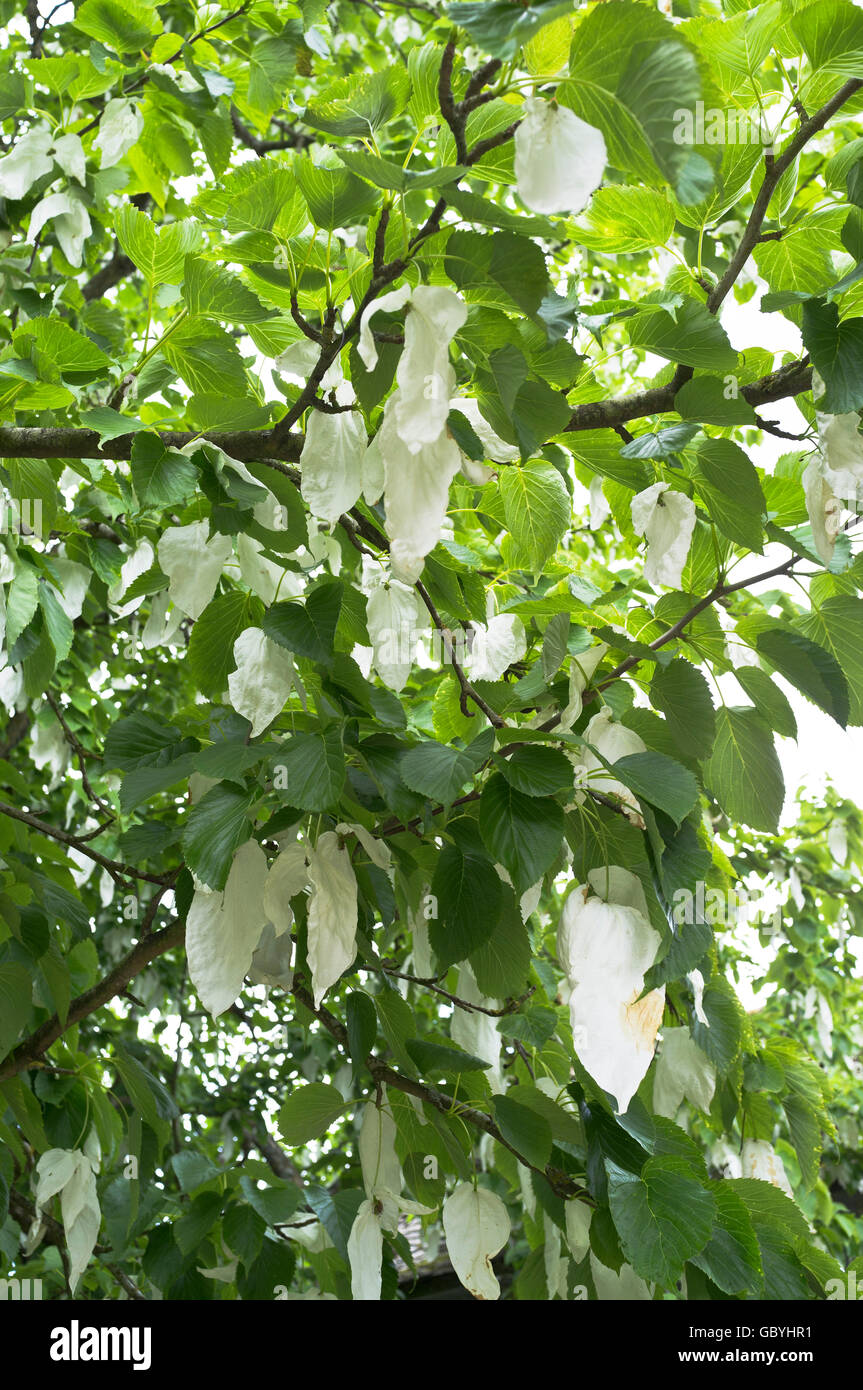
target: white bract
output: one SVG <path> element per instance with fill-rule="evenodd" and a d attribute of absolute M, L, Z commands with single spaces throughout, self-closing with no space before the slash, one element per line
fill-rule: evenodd
<path fill-rule="evenodd" d="M 372 372 L 378 364 L 378 350 L 371 325 L 372 318 L 379 313 L 394 313 L 403 307 L 411 297 L 411 287 L 406 284 L 373 301 L 362 313 L 357 351 L 367 371 Z"/>
<path fill-rule="evenodd" d="M 364 1106 L 358 1146 L 364 1187 L 367 1197 L 383 1208 L 379 1214 L 382 1229 L 395 1233 L 398 1220 L 398 1198 L 403 1186 L 402 1169 L 395 1149 L 396 1127 L 391 1111 L 383 1103 L 380 1107 L 371 1103 Z"/>
<path fill-rule="evenodd" d="M 57 572 L 62 588 L 62 593 L 58 592 L 57 596 L 61 606 L 68 617 L 74 622 L 81 614 L 91 575 L 91 571 L 85 566 L 61 556 L 51 556 L 51 565 Z"/>
<path fill-rule="evenodd" d="M 693 1040 L 687 1027 L 664 1028 L 654 1079 L 653 1101 L 655 1113 L 673 1120 L 684 1098 L 702 1112 L 708 1112 L 715 1091 L 716 1075 L 713 1065 Z"/>
<path fill-rule="evenodd" d="M 482 415 L 478 401 L 472 398 L 454 397 L 450 402 L 450 409 L 461 413 L 466 417 L 482 445 L 487 458 L 499 462 L 512 462 L 520 458 L 520 451 L 517 446 L 508 444 L 498 436 Z"/>
<path fill-rule="evenodd" d="M 793 1191 L 789 1182 L 782 1160 L 767 1140 L 744 1140 L 741 1159 L 743 1177 L 753 1178 L 771 1183 L 793 1198 Z"/>
<path fill-rule="evenodd" d="M 832 559 L 837 537 L 840 531 L 842 506 L 825 474 L 822 458 L 815 458 L 807 466 L 802 476 L 806 506 L 816 551 L 823 564 L 828 567 Z"/>
<path fill-rule="evenodd" d="M 611 514 L 611 509 L 604 492 L 603 485 L 604 479 L 599 475 L 595 475 L 591 481 L 589 492 L 589 527 L 591 531 L 597 531 L 602 527 Z"/>
<path fill-rule="evenodd" d="M 351 1292 L 354 1301 L 378 1301 L 381 1296 L 381 1271 L 383 1244 L 382 1228 L 380 1215 L 375 1212 L 373 1200 L 366 1199 L 359 1206 L 347 1243 L 347 1251 L 351 1274 Z"/>
<path fill-rule="evenodd" d="M 583 121 L 569 109 L 538 97 L 528 97 L 525 102 L 525 114 L 515 133 L 515 171 L 518 194 L 526 206 L 539 213 L 577 213 L 583 210 L 601 183 L 607 160 L 606 144 L 601 131 Z"/>
<path fill-rule="evenodd" d="M 300 458 L 302 494 L 313 514 L 331 524 L 354 505 L 361 494 L 363 483 L 363 462 L 367 447 L 367 438 L 361 415 L 354 411 L 327 413 L 312 410 Z"/>
<path fill-rule="evenodd" d="M 495 1094 L 504 1091 L 504 1085 L 500 1064 L 503 1038 L 497 1028 L 498 1019 L 490 1014 L 478 1011 L 471 1011 L 455 1006 L 450 1029 L 452 1041 L 472 1055 L 490 1063 L 490 1068 L 486 1074 Z M 457 995 L 467 1003 L 478 1005 L 483 1009 L 500 1009 L 500 1001 L 484 996 L 478 986 L 470 964 L 464 963 L 459 968 L 457 990 Z"/>
<path fill-rule="evenodd" d="M 30 748 L 30 757 L 39 771 L 49 768 L 52 778 L 51 786 L 57 786 L 71 759 L 71 751 L 60 724 L 52 717 L 50 723 L 35 722 L 33 727 Z"/>
<path fill-rule="evenodd" d="M 214 892 L 202 886 L 196 889 L 187 917 L 186 934 L 186 950 L 190 977 L 205 1008 L 215 1017 L 227 1010 L 239 995 L 263 929 L 265 920 L 263 896 L 267 873 L 266 856 L 257 841 L 250 839 L 235 852 L 224 892 Z"/>
<path fill-rule="evenodd" d="M 197 619 L 212 598 L 224 565 L 232 551 L 231 537 L 217 533 L 208 539 L 209 521 L 203 520 L 182 526 L 166 528 L 159 540 L 157 550 L 160 568 L 169 578 L 169 591 L 172 602 L 191 618 Z"/>
<path fill-rule="evenodd" d="M 696 520 L 694 502 L 682 492 L 671 489 L 667 483 L 659 482 L 638 493 L 631 501 L 631 514 L 635 531 L 646 538 L 648 548 L 644 571 L 645 580 L 652 586 L 665 585 L 674 588 L 679 588 Z"/>
<path fill-rule="evenodd" d="M 638 734 L 613 720 L 611 711 L 606 705 L 591 720 L 584 732 L 584 738 L 606 762 L 612 764 L 625 757 L 646 751 L 646 746 Z M 576 786 L 586 786 L 605 795 L 617 796 L 629 809 L 628 815 L 633 824 L 643 825 L 638 802 L 633 792 L 604 768 L 603 762 L 588 748 L 584 748 L 572 759 L 576 772 Z"/>
<path fill-rule="evenodd" d="M 93 146 L 101 152 L 101 168 L 115 166 L 140 138 L 144 128 L 144 119 L 136 103 L 126 98 L 112 98 L 105 106 L 99 124 L 99 130 Z"/>
<path fill-rule="evenodd" d="M 38 125 L 22 136 L 7 155 L 0 159 L 0 196 L 11 201 L 18 201 L 24 198 L 34 183 L 53 169 L 53 160 L 48 153 L 53 143 L 51 132 L 45 127 Z"/>
<path fill-rule="evenodd" d="M 80 137 L 75 134 L 68 134 L 60 137 L 54 142 L 54 158 L 67 177 L 73 178 L 82 185 L 86 182 L 86 159 Z"/>
<path fill-rule="evenodd" d="M 591 871 L 588 885 L 578 885 L 568 896 L 558 925 L 558 956 L 571 988 L 569 1007 L 576 1054 L 592 1077 L 615 1098 L 619 1112 L 625 1112 L 651 1061 L 665 1000 L 664 986 L 641 998 L 645 973 L 655 960 L 661 938 L 648 921 L 644 891 L 638 878 L 618 865 L 606 870 Z"/>
<path fill-rule="evenodd" d="M 293 982 L 293 942 L 289 931 L 283 931 L 280 935 L 270 921 L 264 927 L 248 971 L 248 978 L 253 983 L 290 990 Z"/>
<path fill-rule="evenodd" d="M 574 1260 L 579 1263 L 584 1259 L 590 1247 L 589 1242 L 589 1233 L 592 1215 L 592 1210 L 584 1202 L 574 1199 L 566 1201 L 565 1208 L 566 1236 L 568 1246 Z"/>
<path fill-rule="evenodd" d="M 570 662 L 568 704 L 562 712 L 559 727 L 562 732 L 568 732 L 581 716 L 583 708 L 583 695 L 608 650 L 608 644 L 600 642 L 585 651 L 572 655 Z"/>
<path fill-rule="evenodd" d="M 449 344 L 467 318 L 467 306 L 453 290 L 439 286 L 419 286 L 413 293 L 405 322 L 405 344 L 396 372 L 398 390 L 392 398 L 396 432 L 412 453 L 438 440 L 445 428 L 456 376 L 449 360 Z"/>
<path fill-rule="evenodd" d="M 62 1220 L 69 1254 L 69 1288 L 74 1295 L 79 1280 L 91 1257 L 98 1235 L 101 1218 L 95 1175 L 99 1167 L 97 1152 L 89 1141 L 83 1150 L 52 1149 L 42 1155 L 36 1168 L 35 1204 L 38 1215 L 55 1195 L 60 1194 Z"/>
<path fill-rule="evenodd" d="M 148 540 L 142 540 L 128 556 L 122 566 L 119 579 L 108 591 L 109 606 L 116 611 L 118 617 L 126 616 L 140 606 L 144 599 L 143 595 L 124 604 L 119 603 L 123 596 L 133 584 L 135 580 L 150 569 L 155 559 L 153 547 Z"/>
<path fill-rule="evenodd" d="M 459 470 L 462 456 L 457 444 L 443 425 L 436 437 L 411 449 L 399 431 L 394 403 L 399 396 L 397 391 L 387 403 L 378 437 L 384 468 L 384 502 L 386 514 L 386 530 L 391 542 L 390 550 L 394 576 L 411 585 L 420 577 L 425 559 L 438 542 L 447 510 L 450 484 Z M 448 408 L 448 395 L 443 405 Z"/>
<path fill-rule="evenodd" d="M 260 628 L 251 627 L 244 630 L 235 641 L 232 653 L 237 668 L 228 676 L 229 699 L 235 711 L 251 722 L 251 737 L 256 737 L 281 713 L 289 697 L 293 682 L 294 666 L 289 652 L 270 639 Z"/>
<path fill-rule="evenodd" d="M 372 663 L 381 680 L 393 691 L 400 691 L 408 679 L 414 659 L 418 637 L 429 625 L 416 592 L 394 579 L 387 584 L 374 587 L 367 600 L 367 627 L 372 643 Z"/>
<path fill-rule="evenodd" d="M 652 1299 L 653 1289 L 638 1276 L 629 1264 L 622 1263 L 619 1273 L 601 1263 L 592 1250 L 590 1256 L 590 1267 L 598 1299 L 616 1301 L 648 1301 Z"/>
<path fill-rule="evenodd" d="M 319 1005 L 326 992 L 352 963 L 356 952 L 357 906 L 357 883 L 348 852 L 335 832 L 327 831 L 319 837 L 315 847 L 308 851 L 309 875 L 312 887 L 308 913 L 308 937 L 307 958 L 311 972 L 315 1007 Z"/>
<path fill-rule="evenodd" d="M 301 577 L 265 557 L 263 553 L 264 547 L 255 538 L 241 532 L 237 538 L 237 550 L 240 573 L 247 586 L 268 606 L 275 600 L 277 593 L 280 599 L 287 599 L 302 591 Z"/>
<path fill-rule="evenodd" d="M 504 1246 L 509 1238 L 511 1226 L 506 1206 L 496 1194 L 485 1188 L 462 1181 L 444 1201 L 442 1219 L 448 1254 L 459 1281 L 475 1298 L 494 1301 L 500 1297 L 500 1288 L 492 1267 L 492 1259 Z"/>
<path fill-rule="evenodd" d="M 44 198 L 33 208 L 28 228 L 27 239 L 31 244 L 48 221 L 52 222 L 54 232 L 65 257 L 72 266 L 79 267 L 82 262 L 84 242 L 91 232 L 91 222 L 86 208 L 79 200 L 66 193 L 54 193 Z"/>
<path fill-rule="evenodd" d="M 470 626 L 474 635 L 469 654 L 464 665 L 472 680 L 497 681 L 514 662 L 518 661 L 525 655 L 527 640 L 523 621 L 515 614 L 500 614 L 489 618 L 485 626 L 472 622 Z"/>
<path fill-rule="evenodd" d="M 848 853 L 848 842 L 846 826 L 843 822 L 834 822 L 828 830 L 827 841 L 829 850 L 835 862 L 840 866 L 845 864 Z"/>

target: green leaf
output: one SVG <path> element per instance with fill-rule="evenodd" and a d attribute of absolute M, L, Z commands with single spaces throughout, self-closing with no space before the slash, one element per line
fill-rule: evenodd
<path fill-rule="evenodd" d="M 707 681 L 700 671 L 683 659 L 676 659 L 664 668 L 657 667 L 650 688 L 650 699 L 653 706 L 664 714 L 672 735 L 683 754 L 701 759 L 709 755 L 715 735 L 715 712 Z"/>
<path fill-rule="evenodd" d="M 529 316 L 536 313 L 550 288 L 544 257 L 539 247 L 527 238 L 508 231 L 502 231 L 492 236 L 470 231 L 455 231 L 448 238 L 444 266 L 446 274 L 468 299 L 512 309 L 513 304 Z"/>
<path fill-rule="evenodd" d="M 37 573 L 29 564 L 18 563 L 9 588 L 6 609 L 6 644 L 9 651 L 13 648 L 19 636 L 27 628 L 35 614 L 39 603 L 39 585 Z"/>
<path fill-rule="evenodd" d="M 848 684 L 839 663 L 832 653 L 823 646 L 793 630 L 775 627 L 760 633 L 756 639 L 757 651 L 785 678 L 844 728 L 848 725 L 850 710 Z M 859 601 L 851 599 L 852 604 Z"/>
<path fill-rule="evenodd" d="M 320 585 L 311 591 L 304 605 L 290 601 L 274 604 L 266 612 L 262 626 L 265 633 L 274 641 L 297 655 L 327 666 L 332 665 L 336 629 L 341 611 L 343 588 L 339 582 L 328 582 Z"/>
<path fill-rule="evenodd" d="M 490 752 L 493 741 L 491 731 L 487 730 L 476 739 L 473 745 L 464 750 L 430 741 L 409 749 L 402 755 L 399 765 L 400 775 L 406 786 L 424 796 L 447 805 L 453 801 L 466 783 L 472 780 L 483 760 Z"/>
<path fill-rule="evenodd" d="M 525 988 L 531 961 L 531 943 L 518 907 L 513 898 L 505 896 L 499 918 L 486 942 L 471 951 L 469 961 L 478 985 L 483 994 L 491 998 L 517 997 Z"/>
<path fill-rule="evenodd" d="M 509 758 L 498 758 L 495 763 L 501 774 L 514 789 L 530 797 L 548 797 L 567 790 L 571 790 L 573 785 L 573 766 L 561 751 L 536 744 L 518 746 Z"/>
<path fill-rule="evenodd" d="M 235 276 L 199 256 L 186 256 L 184 267 L 183 298 L 191 315 L 210 316 L 227 322 L 245 325 L 262 321 L 276 316 L 276 310 L 267 309 L 253 293 Z"/>
<path fill-rule="evenodd" d="M 604 254 L 631 253 L 666 245 L 673 232 L 675 217 L 671 202 L 660 193 L 650 189 L 610 184 L 595 191 L 585 218 L 576 223 L 576 239 L 581 245 Z"/>
<path fill-rule="evenodd" d="M 682 1274 L 684 1264 L 704 1248 L 710 1237 L 716 1210 L 714 1195 L 693 1177 L 690 1163 L 678 1157 L 657 1157 L 646 1160 L 639 1177 L 607 1162 L 609 1206 L 626 1260 L 640 1277 L 672 1289 Z"/>
<path fill-rule="evenodd" d="M 755 412 L 735 384 L 731 395 L 727 395 L 730 386 L 722 378 L 702 375 L 694 377 L 683 385 L 675 396 L 674 407 L 683 419 L 721 426 L 731 426 L 739 424 L 755 424 Z"/>
<path fill-rule="evenodd" d="M 393 162 L 367 152 L 339 150 L 339 158 L 349 171 L 379 188 L 404 193 L 415 190 L 435 189 L 447 186 L 462 176 L 466 171 L 465 166 L 439 166 L 431 170 L 420 172 L 412 172 Z"/>
<path fill-rule="evenodd" d="M 257 794 L 225 781 L 210 789 L 192 808 L 182 836 L 182 841 L 187 867 L 207 886 L 218 891 L 224 890 L 234 853 L 250 836 L 249 811 Z"/>
<path fill-rule="evenodd" d="M 550 798 L 528 795 L 516 788 L 500 773 L 495 773 L 484 786 L 480 799 L 479 825 L 483 839 L 492 856 L 506 868 L 517 891 L 524 892 L 541 878 L 554 862 L 560 850 L 563 837 L 564 818 L 562 807 Z"/>
<path fill-rule="evenodd" d="M 223 329 L 203 318 L 190 318 L 182 321 L 177 329 L 163 339 L 160 350 L 167 361 L 195 393 L 210 393 L 242 397 L 248 393 L 245 372 L 235 340 Z"/>
<path fill-rule="evenodd" d="M 863 600 L 846 595 L 839 595 L 825 600 L 818 610 L 797 620 L 796 625 L 802 633 L 834 658 L 847 682 L 850 700 L 848 723 L 853 726 L 863 724 Z M 835 686 L 831 693 L 833 705 L 837 707 L 838 697 Z"/>
<path fill-rule="evenodd" d="M 692 773 L 673 759 L 652 750 L 647 751 L 628 755 L 612 764 L 615 776 L 641 799 L 662 810 L 679 825 L 698 800 L 698 785 Z"/>
<path fill-rule="evenodd" d="M 332 169 L 317 167 L 308 160 L 302 160 L 295 165 L 295 177 L 316 226 L 330 232 L 337 228 L 354 226 L 368 216 L 377 204 L 378 195 L 369 185 L 344 168 Z"/>
<path fill-rule="evenodd" d="M 495 1120 L 505 1141 L 518 1151 L 533 1167 L 544 1169 L 550 1160 L 552 1145 L 552 1133 L 550 1124 L 544 1115 L 521 1104 L 510 1095 L 494 1095 L 493 1100 Z"/>
<path fill-rule="evenodd" d="M 439 916 L 430 921 L 429 936 L 432 948 L 443 968 L 464 959 L 489 939 L 496 928 L 503 891 L 503 885 L 492 865 L 479 851 L 479 846 L 466 850 L 455 844 L 447 844 L 440 854 L 431 885 L 431 893 L 437 899 Z"/>
<path fill-rule="evenodd" d="M 488 1070 L 491 1064 L 456 1047 L 414 1038 L 408 1038 L 405 1043 L 406 1050 L 422 1075 L 456 1075 L 466 1072 Z"/>
<path fill-rule="evenodd" d="M 759 712 L 773 730 L 782 736 L 797 738 L 797 723 L 792 709 L 784 694 L 766 672 L 759 667 L 746 665 L 737 667 L 734 675 Z"/>
<path fill-rule="evenodd" d="M 12 1048 L 29 1016 L 31 1009 L 32 985 L 29 973 L 23 965 L 13 964 L 0 964 L 0 1059 L 6 1056 Z"/>
<path fill-rule="evenodd" d="M 169 506 L 184 502 L 195 493 L 200 474 L 193 463 L 182 453 L 165 447 L 158 435 L 149 432 L 135 435 L 132 447 L 130 468 L 134 489 L 143 508 Z"/>
<path fill-rule="evenodd" d="M 729 439 L 708 439 L 698 448 L 697 461 L 699 474 L 698 489 L 706 503 L 711 516 L 721 531 L 733 541 L 757 553 L 763 553 L 762 517 L 767 509 L 766 504 L 756 469 L 742 449 Z"/>
<path fill-rule="evenodd" d="M 237 638 L 247 627 L 259 625 L 264 613 L 263 605 L 257 597 L 235 590 L 216 597 L 205 609 L 193 626 L 187 655 L 187 660 L 192 677 L 201 693 L 211 699 L 219 700 L 227 688 L 227 676 L 234 668 L 233 646 Z"/>
<path fill-rule="evenodd" d="M 368 137 L 404 110 L 410 93 L 410 81 L 407 73 L 401 65 L 395 64 L 376 72 L 361 73 L 336 81 L 303 110 L 302 120 L 304 124 L 332 135 Z"/>
<path fill-rule="evenodd" d="M 66 659 L 71 649 L 74 635 L 74 630 L 72 622 L 61 605 L 55 591 L 42 581 L 39 585 L 39 603 L 43 616 L 45 628 L 53 646 L 58 663 Z"/>
<path fill-rule="evenodd" d="M 150 284 L 180 284 L 183 278 L 186 256 L 200 247 L 204 238 L 200 226 L 191 220 L 181 220 L 156 228 L 151 218 L 130 203 L 123 203 L 115 214 L 114 225 L 118 241 L 125 252 L 142 272 Z"/>
<path fill-rule="evenodd" d="M 751 1218 L 744 1202 L 723 1180 L 709 1184 L 716 1204 L 716 1219 L 711 1236 L 703 1250 L 691 1257 L 691 1262 L 702 1271 L 724 1292 L 730 1295 L 752 1295 L 757 1297 L 762 1287 L 763 1275 L 760 1250 Z"/>
<path fill-rule="evenodd" d="M 302 733 L 292 736 L 273 756 L 274 762 L 284 767 L 284 788 L 286 798 L 292 806 L 308 811 L 326 811 L 337 803 L 345 781 L 345 760 L 340 733 L 337 726 L 330 726 L 321 733 Z"/>
<path fill-rule="evenodd" d="M 804 303 L 801 330 L 804 344 L 810 355 L 814 366 L 825 383 L 825 391 L 816 403 L 820 411 L 835 414 L 849 413 L 863 408 L 863 317 L 846 318 L 840 324 L 838 305 L 815 298 Z"/>
<path fill-rule="evenodd" d="M 346 1000 L 346 1023 L 349 1049 L 353 1066 L 353 1078 L 356 1079 L 371 1051 L 377 1036 L 377 1016 L 373 1002 L 367 994 L 360 990 L 352 990 Z"/>
<path fill-rule="evenodd" d="M 500 490 L 506 524 L 517 548 L 517 555 L 525 565 L 535 572 L 540 570 L 553 553 L 570 523 L 570 506 L 569 497 L 560 474 L 551 464 L 538 460 L 519 467 L 511 466 L 501 471 Z"/>
<path fill-rule="evenodd" d="M 133 0 L 97 0 L 84 0 L 75 13 L 73 23 L 75 28 L 120 54 L 138 52 L 150 46 L 151 36 L 159 30 L 159 18 L 154 8 Z"/>
<path fill-rule="evenodd" d="M 723 977 L 713 977 L 705 988 L 702 1004 L 703 1011 L 708 1021 L 707 1025 L 695 1016 L 691 1024 L 692 1037 L 699 1047 L 710 1059 L 721 1073 L 728 1071 L 738 1057 L 741 1046 L 745 1016 L 732 986 Z"/>
<path fill-rule="evenodd" d="M 673 317 L 663 308 L 651 308 L 647 305 L 633 317 L 627 320 L 626 326 L 631 344 L 675 362 L 703 369 L 733 372 L 737 362 L 737 356 L 716 316 L 712 315 L 702 303 L 688 296 L 683 296 L 683 302 Z"/>
<path fill-rule="evenodd" d="M 534 0 L 534 4 L 516 5 L 509 0 L 470 0 L 470 3 L 451 3 L 444 6 L 446 14 L 453 22 L 468 32 L 473 42 L 486 52 L 503 59 L 513 58 L 521 47 L 544 26 L 561 15 L 569 13 L 572 7 L 568 0 Z"/>
<path fill-rule="evenodd" d="M 284 1102 L 279 1112 L 279 1130 L 285 1142 L 293 1146 L 303 1145 L 322 1136 L 350 1106 L 334 1086 L 323 1083 L 312 1083 L 296 1087 Z"/>
<path fill-rule="evenodd" d="M 40 359 L 47 358 L 62 376 L 72 382 L 87 382 L 104 376 L 111 360 L 91 339 L 75 331 L 62 318 L 33 317 L 17 330 L 13 339 L 16 349 L 24 355 L 29 355 L 31 344 Z"/>
<path fill-rule="evenodd" d="M 785 792 L 782 772 L 769 728 L 755 710 L 723 707 L 717 714 L 717 730 L 713 753 L 704 767 L 704 782 L 728 816 L 756 829 L 776 831 L 784 800 Z"/>

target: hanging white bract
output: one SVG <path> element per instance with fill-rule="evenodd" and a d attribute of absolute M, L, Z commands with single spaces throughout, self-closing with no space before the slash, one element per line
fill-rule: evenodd
<path fill-rule="evenodd" d="M 86 207 L 77 198 L 65 193 L 54 193 L 44 198 L 33 208 L 28 228 L 28 241 L 33 242 L 48 221 L 52 222 L 53 229 L 65 257 L 72 266 L 78 267 L 82 264 L 84 242 L 91 232 L 91 222 Z"/>
<path fill-rule="evenodd" d="M 125 98 L 113 98 L 107 102 L 99 122 L 99 129 L 93 146 L 101 152 L 101 168 L 111 167 L 117 164 L 140 138 L 144 129 L 144 118 L 135 102 Z"/>
<path fill-rule="evenodd" d="M 36 126 L 26 133 L 16 142 L 11 151 L 0 160 L 0 196 L 10 201 L 21 201 L 35 182 L 53 170 L 53 160 L 48 152 L 52 149 L 53 141 L 50 131 L 45 126 Z"/>
<path fill-rule="evenodd" d="M 236 669 L 228 675 L 228 688 L 230 701 L 235 711 L 252 724 L 250 737 L 256 737 L 281 713 L 289 697 L 293 684 L 294 666 L 289 652 L 269 638 L 260 628 L 251 627 L 244 630 L 234 643 L 233 652 Z"/>
<path fill-rule="evenodd" d="M 708 1112 L 715 1091 L 716 1075 L 713 1065 L 693 1040 L 687 1027 L 664 1028 L 654 1081 L 653 1100 L 655 1113 L 673 1120 L 684 1098 L 702 1112 Z"/>
<path fill-rule="evenodd" d="M 331 525 L 355 504 L 361 494 L 363 482 L 363 462 L 368 442 L 361 416 L 353 410 L 330 413 L 312 409 L 309 416 L 300 462 L 302 495 L 314 515 Z"/>
<path fill-rule="evenodd" d="M 215 1017 L 227 1010 L 239 994 L 265 923 L 263 896 L 267 872 L 266 856 L 257 841 L 250 839 L 235 852 L 224 891 L 218 892 L 202 887 L 196 889 L 187 917 L 186 932 L 186 951 L 190 977 L 205 1008 Z"/>
<path fill-rule="evenodd" d="M 561 715 L 559 727 L 562 732 L 568 732 L 580 717 L 583 709 L 583 695 L 608 650 L 608 644 L 601 641 L 585 651 L 574 654 L 570 660 L 569 685 L 569 701 Z"/>
<path fill-rule="evenodd" d="M 643 829 L 644 823 L 637 799 L 632 791 L 604 767 L 604 762 L 589 748 L 583 748 L 571 757 L 576 773 L 576 788 L 587 787 L 602 794 L 618 798 L 627 809 L 626 814 L 632 823 Z M 625 757 L 646 751 L 646 745 L 636 732 L 613 720 L 611 710 L 605 705 L 591 720 L 584 731 L 584 738 L 606 762 L 613 764 Z"/>
<path fill-rule="evenodd" d="M 232 550 L 231 538 L 218 532 L 208 539 L 209 521 L 203 520 L 182 526 L 166 528 L 159 540 L 157 550 L 160 568 L 169 578 L 169 591 L 172 602 L 191 618 L 197 619 L 212 598 L 224 566 Z"/>
<path fill-rule="evenodd" d="M 80 1278 L 90 1259 L 97 1240 L 101 1219 L 95 1175 L 99 1168 L 98 1143 L 89 1136 L 84 1149 L 51 1149 L 41 1156 L 36 1167 L 35 1204 L 38 1216 L 56 1194 L 60 1195 L 61 1213 L 69 1255 L 69 1289 L 74 1294 Z"/>
<path fill-rule="evenodd" d="M 634 530 L 645 537 L 648 547 L 644 571 L 645 580 L 652 586 L 666 585 L 673 588 L 679 588 L 696 520 L 694 502 L 682 492 L 671 489 L 666 482 L 658 482 L 639 493 L 631 501 L 631 512 Z"/>
<path fill-rule="evenodd" d="M 568 108 L 535 96 L 526 98 L 524 116 L 515 133 L 515 171 L 518 193 L 523 202 L 534 211 L 546 214 L 561 213 L 576 214 L 584 209 L 601 182 L 607 161 L 606 145 L 601 131 L 580 119 Z"/>
<path fill-rule="evenodd" d="M 450 484 L 459 470 L 462 456 L 457 444 L 445 427 L 445 421 L 437 437 L 411 448 L 399 432 L 396 411 L 397 391 L 387 402 L 378 437 L 384 468 L 384 499 L 387 532 L 394 576 L 411 585 L 419 578 L 427 555 L 432 551 L 439 540 L 448 504 Z"/>
<path fill-rule="evenodd" d="M 398 390 L 392 398 L 396 432 L 412 453 L 438 440 L 445 428 L 455 383 L 455 374 L 449 360 L 449 344 L 467 318 L 467 307 L 454 291 L 445 287 L 423 285 L 414 290 L 405 319 L 405 344 L 396 372 Z"/>
<path fill-rule="evenodd" d="M 492 1268 L 492 1259 L 504 1246 L 509 1238 L 511 1226 L 507 1208 L 497 1195 L 485 1188 L 462 1181 L 443 1203 L 442 1219 L 448 1254 L 461 1284 L 477 1299 L 496 1301 L 500 1295 L 500 1287 Z"/>
<path fill-rule="evenodd" d="M 768 1182 L 777 1187 L 793 1199 L 793 1191 L 789 1182 L 782 1160 L 767 1140 L 744 1140 L 741 1159 L 743 1176 Z"/>
<path fill-rule="evenodd" d="M 641 998 L 645 973 L 654 962 L 661 939 L 649 922 L 643 887 L 637 877 L 618 865 L 590 872 L 588 885 L 579 885 L 568 895 L 558 927 L 558 956 L 571 988 L 570 1016 L 576 1053 L 591 1076 L 615 1098 L 619 1112 L 625 1112 L 652 1059 L 665 1001 L 664 986 Z"/>
<path fill-rule="evenodd" d="M 318 1007 L 326 992 L 352 963 L 356 953 L 357 903 L 357 883 L 347 850 L 336 833 L 329 831 L 321 835 L 313 849 L 308 850 L 309 876 L 312 886 L 308 915 L 308 937 L 307 958 L 311 972 L 315 1007 Z"/>

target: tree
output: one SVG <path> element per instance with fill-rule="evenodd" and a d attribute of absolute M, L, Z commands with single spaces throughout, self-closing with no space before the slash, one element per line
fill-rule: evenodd
<path fill-rule="evenodd" d="M 844 727 L 863 723 L 863 571 L 854 538 L 863 463 L 862 12 L 846 0 L 711 5 L 635 3 L 250 0 L 235 9 L 86 0 L 74 12 L 5 6 L 10 62 L 0 81 L 3 127 L 2 580 L 4 733 L 0 753 L 0 1248 L 7 1276 L 41 1279 L 49 1297 L 164 1299 L 389 1298 L 411 1295 L 415 1242 L 445 1243 L 458 1280 L 476 1297 L 556 1298 L 788 1299 L 833 1297 L 860 1262 L 859 1054 L 860 811 L 830 794 L 780 831 L 785 792 L 777 741 L 798 735 L 786 683 Z M 736 334 L 734 307 L 760 294 L 759 311 L 784 315 L 790 349 L 778 355 Z M 795 400 L 806 428 L 794 434 L 773 419 L 777 402 Z M 734 988 L 745 978 L 765 1004 L 746 1013 Z M 762 445 L 777 435 L 789 448 L 774 464 Z"/>

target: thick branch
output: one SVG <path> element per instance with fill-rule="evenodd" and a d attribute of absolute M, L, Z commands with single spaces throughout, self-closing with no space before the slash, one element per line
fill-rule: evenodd
<path fill-rule="evenodd" d="M 184 924 L 176 920 L 165 928 L 140 940 L 106 977 L 71 1002 L 65 1024 L 54 1014 L 0 1063 L 0 1082 L 39 1063 L 42 1056 L 72 1025 L 82 1020 L 116 996 L 122 994 L 130 982 L 153 960 L 184 942 Z"/>

